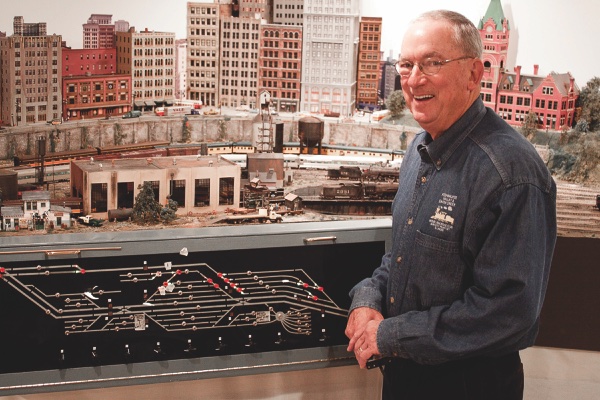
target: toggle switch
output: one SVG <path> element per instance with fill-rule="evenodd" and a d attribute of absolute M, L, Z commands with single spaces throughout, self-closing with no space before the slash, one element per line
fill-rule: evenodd
<path fill-rule="evenodd" d="M 247 347 L 254 347 L 255 345 L 255 344 L 252 338 L 252 335 L 248 335 L 248 342 L 244 345 Z"/>
<path fill-rule="evenodd" d="M 285 343 L 285 338 L 284 340 L 282 336 L 280 331 L 279 333 L 278 331 L 277 335 L 277 339 L 274 344 L 281 345 Z"/>
<path fill-rule="evenodd" d="M 218 341 L 217 346 L 215 349 L 215 350 L 220 351 L 227 347 L 227 344 L 224 343 L 222 339 L 222 337 L 218 337 Z"/>
<path fill-rule="evenodd" d="M 321 338 L 320 336 L 319 341 L 324 342 L 328 340 L 329 339 L 326 333 L 326 331 L 324 327 L 321 331 Z"/>
<path fill-rule="evenodd" d="M 157 342 L 155 348 L 154 347 L 154 352 L 158 355 L 163 355 L 165 354 L 163 350 L 162 349 L 160 342 Z"/>
<path fill-rule="evenodd" d="M 193 347 L 191 339 L 188 339 L 187 343 L 187 347 L 186 348 L 184 351 L 187 353 L 191 353 L 196 351 L 196 349 L 197 348 Z"/>
<path fill-rule="evenodd" d="M 128 344 L 125 344 L 125 348 L 124 353 L 126 359 L 130 359 L 132 355 L 131 350 Z"/>

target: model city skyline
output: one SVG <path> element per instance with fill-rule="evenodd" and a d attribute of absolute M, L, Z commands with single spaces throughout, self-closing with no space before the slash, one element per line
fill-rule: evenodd
<path fill-rule="evenodd" d="M 173 32 L 158 32 L 148 29 L 137 31 L 122 19 L 113 23 L 111 14 L 92 14 L 83 25 L 83 49 L 72 49 L 57 35 L 46 35 L 46 23 L 26 23 L 23 17 L 14 17 L 14 35 L 0 37 L 3 84 L 0 118 L 6 127 L 56 120 L 74 120 L 122 115 L 134 109 L 152 111 L 157 107 L 171 106 L 178 100 L 192 101 L 207 107 L 237 107 L 258 108 L 261 93 L 268 91 L 271 105 L 277 111 L 351 116 L 356 110 L 378 110 L 399 84 L 391 57 L 384 61 L 381 50 L 382 17 L 359 16 L 359 1 L 275 0 L 271 10 L 264 3 L 243 1 L 226 4 L 191 2 L 187 4 L 187 38 L 177 40 Z M 534 75 L 521 74 L 520 65 L 509 71 L 506 65 L 510 28 L 499 0 L 491 0 L 478 25 L 484 44 L 485 73 L 481 90 L 482 101 L 511 124 L 519 126 L 530 110 L 537 114 L 540 127 L 554 129 L 572 126 L 579 89 L 571 75 L 552 72 L 546 76 L 537 76 L 538 66 L 534 66 Z M 25 50 L 32 47 L 43 50 Z"/>

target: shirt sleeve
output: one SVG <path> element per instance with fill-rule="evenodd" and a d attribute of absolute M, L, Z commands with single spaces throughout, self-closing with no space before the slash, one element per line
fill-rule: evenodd
<path fill-rule="evenodd" d="M 352 301 L 350 312 L 356 308 L 361 307 L 368 307 L 376 310 L 383 314 L 384 295 L 386 292 L 386 288 L 390 263 L 389 261 L 391 256 L 390 252 L 387 252 L 382 258 L 381 264 L 374 272 L 371 278 L 364 279 L 351 289 L 350 294 Z"/>
<path fill-rule="evenodd" d="M 472 278 L 461 297 L 450 304 L 432 307 L 422 311 L 410 311 L 382 321 L 379 327 L 377 338 L 379 351 L 384 355 L 408 358 L 424 364 L 435 364 L 455 359 L 473 356 L 501 354 L 509 349 L 518 350 L 533 344 L 537 331 L 538 321 L 547 285 L 552 255 L 556 238 L 556 187 L 553 181 L 550 190 L 543 190 L 531 184 L 518 184 L 504 191 L 485 212 L 480 213 L 465 232 L 463 251 L 466 269 Z M 389 266 L 389 255 L 370 280 L 363 281 L 352 290 L 355 296 L 352 307 L 362 304 L 369 306 L 376 304 L 372 299 L 380 300 L 373 292 L 385 293 L 384 283 Z"/>

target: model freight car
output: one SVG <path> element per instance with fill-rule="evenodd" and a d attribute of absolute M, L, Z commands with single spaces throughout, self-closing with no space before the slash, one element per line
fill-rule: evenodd
<path fill-rule="evenodd" d="M 359 184 L 341 184 L 337 186 L 323 186 L 322 191 L 321 197 L 324 199 L 362 199 L 364 196 L 363 188 L 362 184 L 358 183 Z"/>
<path fill-rule="evenodd" d="M 331 200 L 341 200 L 345 199 L 358 200 L 390 200 L 394 198 L 398 188 L 398 182 L 363 182 L 365 183 L 345 184 L 341 184 L 337 186 L 324 186 L 322 189 L 321 198 Z"/>
<path fill-rule="evenodd" d="M 340 179 L 357 180 L 361 180 L 363 173 L 359 166 L 341 166 L 337 169 L 328 169 L 328 179 Z"/>

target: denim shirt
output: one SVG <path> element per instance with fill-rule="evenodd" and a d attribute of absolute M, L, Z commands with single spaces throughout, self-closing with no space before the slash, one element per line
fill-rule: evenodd
<path fill-rule="evenodd" d="M 364 306 L 379 310 L 385 318 L 377 330 L 377 345 L 381 355 L 408 358 L 423 364 L 437 364 L 452 360 L 476 356 L 498 356 L 531 346 L 536 336 L 556 238 L 556 186 L 548 170 L 531 144 L 478 99 L 458 121 L 433 142 L 428 132 L 420 132 L 411 143 L 401 166 L 398 191 L 394 200 L 391 248 L 371 277 L 362 281 L 351 290 L 352 309 Z"/>

